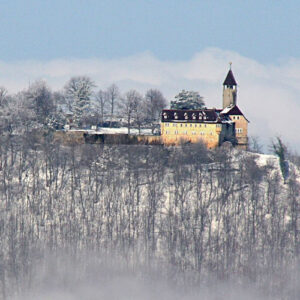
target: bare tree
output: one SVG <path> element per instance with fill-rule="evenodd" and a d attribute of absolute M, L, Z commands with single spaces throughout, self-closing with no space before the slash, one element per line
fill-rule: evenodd
<path fill-rule="evenodd" d="M 258 136 L 250 136 L 249 139 L 248 147 L 248 151 L 254 152 L 257 153 L 263 153 L 263 147 L 260 142 Z"/>
<path fill-rule="evenodd" d="M 100 124 L 103 125 L 104 119 L 104 114 L 106 113 L 109 100 L 108 98 L 108 94 L 106 91 L 100 90 L 96 93 L 95 102 L 95 109 L 97 116 L 98 114 L 100 118 Z"/>
<path fill-rule="evenodd" d="M 8 299 L 24 294 L 26 288 L 36 286 L 36 265 L 46 270 L 49 266 L 45 254 L 49 249 L 57 260 L 57 253 L 66 249 L 69 255 L 76 258 L 83 270 L 88 268 L 87 262 L 81 250 L 98 251 L 109 256 L 113 252 L 133 269 L 144 265 L 151 268 L 159 263 L 162 275 L 188 286 L 206 284 L 215 276 L 220 280 L 238 277 L 239 283 L 244 278 L 263 291 L 269 299 L 296 299 L 299 294 L 299 212 L 300 189 L 299 182 L 299 157 L 291 154 L 280 139 L 273 143 L 273 150 L 282 161 L 271 155 L 265 164 L 265 156 L 228 147 L 208 151 L 203 144 L 184 144 L 178 147 L 168 147 L 137 145 L 80 145 L 62 146 L 47 138 L 41 139 L 35 144 L 36 135 L 31 132 L 49 117 L 47 106 L 47 92 L 42 87 L 40 93 L 38 88 L 11 96 L 0 89 L 0 119 L 8 123 L 14 134 L 0 134 L 0 296 Z M 143 97 L 134 89 L 124 95 L 122 109 L 127 121 L 129 134 L 132 123 L 141 124 L 139 112 Z M 291 159 L 288 176 L 283 181 L 280 168 Z"/>
<path fill-rule="evenodd" d="M 145 110 L 147 115 L 147 119 L 151 122 L 151 129 L 153 134 L 155 127 L 155 122 L 159 121 L 161 110 L 167 106 L 167 102 L 163 95 L 159 90 L 155 89 L 151 89 L 146 92 L 145 99 Z"/>
<path fill-rule="evenodd" d="M 142 124 L 146 122 L 147 120 L 147 116 L 145 102 L 142 96 L 143 95 L 138 95 L 138 101 L 137 106 L 134 112 L 134 117 L 135 123 L 137 126 L 139 131 L 139 135 L 141 132 L 141 128 Z"/>
<path fill-rule="evenodd" d="M 142 96 L 135 90 L 129 90 L 125 95 L 122 100 L 121 107 L 122 107 L 122 111 L 125 116 L 127 120 L 128 135 L 129 134 L 130 134 L 131 123 L 133 122 L 133 118 L 137 111 L 141 101 L 142 101 Z"/>
<path fill-rule="evenodd" d="M 111 128 L 113 118 L 114 118 L 115 111 L 117 106 L 120 94 L 119 89 L 116 84 L 112 84 L 112 85 L 108 87 L 106 92 L 107 94 L 108 102 L 110 107 L 110 111 L 111 119 L 110 126 Z"/>

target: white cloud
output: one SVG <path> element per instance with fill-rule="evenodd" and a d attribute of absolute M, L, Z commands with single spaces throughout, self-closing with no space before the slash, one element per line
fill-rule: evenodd
<path fill-rule="evenodd" d="M 239 84 L 238 95 L 238 105 L 250 121 L 250 134 L 260 136 L 263 142 L 268 143 L 272 137 L 279 135 L 294 148 L 300 147 L 300 140 L 298 132 L 300 125 L 300 101 L 298 97 L 300 93 L 300 59 L 293 58 L 270 65 L 263 64 L 234 52 L 213 48 L 208 48 L 187 61 L 161 61 L 148 52 L 133 56 L 111 60 L 107 60 L 95 58 L 91 59 L 59 59 L 45 62 L 37 61 L 0 62 L 0 71 L 1 85 L 6 87 L 12 93 L 27 87 L 29 83 L 39 79 L 45 79 L 53 89 L 61 89 L 69 78 L 76 75 L 88 75 L 95 81 L 99 88 L 104 88 L 113 83 L 118 84 L 123 92 L 133 88 L 143 92 L 150 88 L 159 88 L 170 100 L 180 89 L 191 89 L 199 91 L 204 97 L 208 107 L 220 107 L 222 103 L 222 84 L 228 69 L 228 63 L 232 60 L 234 74 Z"/>

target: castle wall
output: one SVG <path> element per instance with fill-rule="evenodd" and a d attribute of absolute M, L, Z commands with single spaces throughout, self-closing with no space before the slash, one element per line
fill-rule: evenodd
<path fill-rule="evenodd" d="M 184 122 L 186 123 L 174 122 L 161 122 L 161 136 L 163 143 L 167 145 L 178 144 L 182 142 L 187 142 L 196 143 L 200 141 L 204 142 L 208 148 L 216 148 L 219 144 L 219 137 L 222 130 L 222 124 L 196 123 L 192 123 Z"/>
<path fill-rule="evenodd" d="M 81 131 L 55 131 L 53 137 L 53 141 L 65 145 L 93 144 L 116 144 L 114 145 L 123 144 L 142 144 L 157 145 L 161 145 L 162 141 L 161 136 L 153 135 L 139 135 L 117 134 L 109 134 L 91 133 L 83 130 Z"/>
<path fill-rule="evenodd" d="M 235 133 L 239 148 L 246 149 L 248 144 L 248 122 L 243 115 L 230 115 L 230 119 L 234 122 L 235 122 Z"/>

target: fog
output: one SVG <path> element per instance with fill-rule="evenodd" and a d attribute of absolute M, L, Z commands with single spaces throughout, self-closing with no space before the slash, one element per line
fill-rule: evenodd
<path fill-rule="evenodd" d="M 122 258 L 110 255 L 97 254 L 93 252 L 77 253 L 76 257 L 70 257 L 70 253 L 65 253 L 61 252 L 55 255 L 46 254 L 34 267 L 35 271 L 31 280 L 30 287 L 26 286 L 27 277 L 21 285 L 20 296 L 12 298 L 15 300 L 50 300 L 54 299 L 59 300 L 76 300 L 105 299 L 144 300 L 157 299 L 174 300 L 178 299 L 189 300 L 199 299 L 204 300 L 219 300 L 223 299 L 236 300 L 240 299 L 245 300 L 255 299 L 259 300 L 270 299 L 283 299 L 274 295 L 271 297 L 266 296 L 263 291 L 258 291 L 254 285 L 249 283 L 245 278 L 238 278 L 230 280 L 229 282 L 218 280 L 212 276 L 205 284 L 197 285 L 187 282 L 196 274 L 178 273 L 170 266 L 160 267 L 157 261 L 149 266 L 133 266 L 133 264 L 128 265 L 128 261 Z M 296 289 L 295 292 L 293 299 L 297 299 Z M 176 279 L 172 277 L 175 273 Z"/>

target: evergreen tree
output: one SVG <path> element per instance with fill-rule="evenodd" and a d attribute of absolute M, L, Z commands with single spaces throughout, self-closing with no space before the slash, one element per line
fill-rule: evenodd
<path fill-rule="evenodd" d="M 175 100 L 171 102 L 171 109 L 181 109 L 194 110 L 203 108 L 205 104 L 203 100 L 203 97 L 198 93 L 199 92 L 182 90 L 179 94 L 175 96 Z"/>
<path fill-rule="evenodd" d="M 286 181 L 289 175 L 289 165 L 287 160 L 286 159 L 286 155 L 287 151 L 286 147 L 283 143 L 281 139 L 278 136 L 277 138 L 277 142 L 273 142 L 273 144 L 272 145 L 274 154 L 278 156 L 279 160 L 279 163 L 282 175 L 284 179 L 284 183 L 286 183 Z"/>

